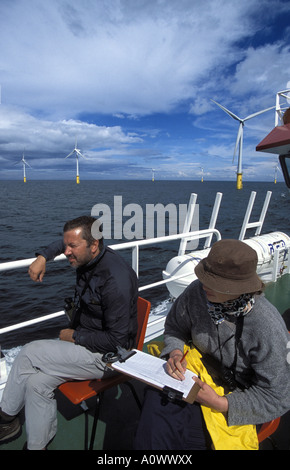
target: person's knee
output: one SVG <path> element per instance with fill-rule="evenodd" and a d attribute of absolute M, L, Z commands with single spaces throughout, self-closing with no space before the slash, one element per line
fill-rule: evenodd
<path fill-rule="evenodd" d="M 43 349 L 42 340 L 37 340 L 39 341 L 34 341 L 23 346 L 19 353 L 19 357 L 28 357 L 26 358 L 38 357 L 40 356 Z"/>
<path fill-rule="evenodd" d="M 49 382 L 51 382 L 50 377 L 36 370 L 34 374 L 30 375 L 30 376 L 27 381 L 26 388 L 26 392 L 28 396 L 30 395 L 31 396 L 36 394 L 41 396 L 47 399 L 53 399 L 54 397 L 54 389 L 55 387 Z"/>

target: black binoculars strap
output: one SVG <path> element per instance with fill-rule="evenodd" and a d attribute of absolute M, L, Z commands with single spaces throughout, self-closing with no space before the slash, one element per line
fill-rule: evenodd
<path fill-rule="evenodd" d="M 84 294 L 94 273 L 94 269 L 92 269 L 90 273 L 83 289 L 80 296 L 78 296 L 78 304 L 75 308 L 72 318 L 70 327 L 73 329 L 79 324 L 80 314 L 81 316 L 81 310 L 80 301 Z M 75 289 L 75 300 L 77 295 L 77 293 Z"/>

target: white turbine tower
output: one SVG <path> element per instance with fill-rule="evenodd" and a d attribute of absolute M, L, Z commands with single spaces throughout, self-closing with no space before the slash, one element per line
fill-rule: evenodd
<path fill-rule="evenodd" d="M 201 168 L 201 182 L 205 181 L 204 180 L 204 171 L 203 167 L 199 167 Z"/>
<path fill-rule="evenodd" d="M 275 184 L 277 183 L 277 179 L 278 171 L 280 171 L 280 169 L 277 164 L 274 168 L 275 170 L 274 182 Z"/>
<path fill-rule="evenodd" d="M 246 121 L 261 114 L 274 108 L 276 106 L 262 110 L 250 115 L 243 119 L 240 118 L 226 108 L 220 104 L 213 100 L 211 100 L 230 116 L 236 120 L 240 122 L 239 126 L 236 142 L 233 159 L 234 162 L 235 154 L 239 145 L 238 163 L 237 168 L 237 189 L 242 189 L 243 185 L 242 184 L 242 162 L 243 140 L 243 130 L 245 121 Z"/>
<path fill-rule="evenodd" d="M 85 159 L 86 159 L 81 153 L 79 149 L 77 147 L 77 138 L 76 140 L 75 147 L 73 151 L 65 157 L 65 159 L 70 157 L 71 155 L 75 154 L 76 156 L 76 182 L 78 185 L 80 181 L 79 178 L 79 156 L 80 156 Z"/>
<path fill-rule="evenodd" d="M 156 181 L 155 180 L 155 173 L 154 175 L 155 169 L 152 168 L 151 170 L 152 172 L 152 182 Z"/>
<path fill-rule="evenodd" d="M 23 167 L 23 181 L 25 184 L 27 180 L 26 179 L 26 167 L 27 165 L 30 169 L 31 167 L 26 161 L 24 157 L 24 152 L 22 158 L 19 162 L 16 163 L 22 163 Z"/>

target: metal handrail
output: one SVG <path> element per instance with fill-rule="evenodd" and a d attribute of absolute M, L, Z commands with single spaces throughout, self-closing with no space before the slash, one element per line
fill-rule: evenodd
<path fill-rule="evenodd" d="M 202 239 L 215 235 L 218 242 L 221 238 L 221 233 L 216 229 L 211 228 L 203 230 L 190 232 L 148 239 L 137 240 L 113 245 L 109 245 L 110 249 L 119 250 L 131 249 L 132 253 L 132 267 L 139 276 L 139 251 L 141 247 L 168 242 L 179 240 L 184 240 L 189 241 Z M 66 311 L 62 310 L 61 311 L 50 314 L 23 322 L 19 323 L 0 329 L 0 335 L 9 332 L 28 326 L 55 318 L 64 315 Z M 27 267 L 37 258 L 31 258 L 2 263 L 0 265 L 0 272 Z M 149 284 L 139 287 L 139 292 L 147 290 L 190 275 L 189 273 L 176 276 L 170 276 L 168 279 Z M 66 259 L 66 255 L 59 255 L 52 260 L 56 262 Z"/>

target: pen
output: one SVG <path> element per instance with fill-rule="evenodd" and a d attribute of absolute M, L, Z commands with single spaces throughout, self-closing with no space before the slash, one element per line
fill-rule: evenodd
<path fill-rule="evenodd" d="M 181 360 L 180 361 L 181 364 L 182 362 L 185 358 L 189 350 L 187 350 L 184 354 Z M 175 372 L 177 369 L 177 367 L 175 367 L 174 371 L 171 373 L 175 373 Z"/>

